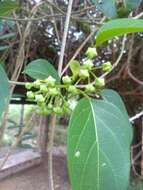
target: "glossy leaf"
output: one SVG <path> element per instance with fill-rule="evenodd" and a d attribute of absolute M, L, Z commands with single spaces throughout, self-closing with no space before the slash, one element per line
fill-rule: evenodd
<path fill-rule="evenodd" d="M 16 10 L 18 7 L 17 3 L 15 1 L 7 0 L 2 1 L 4 2 L 0 2 L 0 16 L 6 16 L 10 14 L 11 12 L 12 14 L 12 11 Z"/>
<path fill-rule="evenodd" d="M 126 190 L 129 184 L 130 168 L 130 145 L 131 141 L 129 133 L 131 129 L 127 119 L 119 108 L 114 104 L 104 100 L 94 100 L 84 99 L 80 101 L 72 115 L 68 131 L 68 163 L 70 178 L 73 190 L 103 190 L 108 189 L 121 190 Z"/>
<path fill-rule="evenodd" d="M 2 114 L 5 109 L 6 104 L 7 105 L 9 97 L 9 85 L 7 76 L 2 66 L 0 64 L 0 119 L 2 115 Z"/>
<path fill-rule="evenodd" d="M 103 25 L 99 30 L 97 34 L 96 41 L 96 45 L 98 46 L 104 42 L 111 39 L 116 36 L 120 36 L 128 33 L 143 32 L 143 20 L 141 19 L 124 18 L 122 19 L 116 19 L 108 22 Z"/>
<path fill-rule="evenodd" d="M 132 10 L 136 9 L 140 4 L 141 2 L 141 0 L 124 0 L 124 4 L 127 9 Z"/>
<path fill-rule="evenodd" d="M 35 60 L 28 64 L 25 69 L 24 72 L 25 73 L 31 77 L 31 78 L 38 79 L 45 79 L 49 76 L 51 76 L 55 78 L 59 83 L 60 79 L 57 72 L 53 66 L 50 62 L 44 59 L 38 59 L 36 60 Z"/>
<path fill-rule="evenodd" d="M 97 9 L 98 9 L 102 12 L 108 17 L 114 18 L 117 17 L 116 1 L 117 0 L 100 0 L 102 1 L 98 0 L 92 0 L 92 2 L 96 5 Z"/>

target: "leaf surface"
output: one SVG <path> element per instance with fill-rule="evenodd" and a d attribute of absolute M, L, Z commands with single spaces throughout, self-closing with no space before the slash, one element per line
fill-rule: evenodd
<path fill-rule="evenodd" d="M 114 0 L 92 0 L 92 2 L 96 5 L 97 9 L 98 9 L 102 12 L 108 17 L 113 18 L 117 17 L 117 16 L 116 1 Z"/>
<path fill-rule="evenodd" d="M 141 19 L 124 18 L 120 19 L 118 19 L 112 20 L 104 24 L 99 30 L 96 37 L 96 45 L 98 46 L 102 44 L 102 43 L 111 39 L 115 37 L 116 36 L 120 36 L 125 34 L 139 32 L 143 32 L 143 20 Z"/>
<path fill-rule="evenodd" d="M 7 105 L 9 97 L 9 85 L 7 76 L 2 66 L 0 64 L 0 119 L 2 115 L 2 114 L 5 109 L 6 104 Z"/>
<path fill-rule="evenodd" d="M 108 189 L 121 190 L 126 190 L 129 184 L 130 168 L 130 145 L 131 141 L 130 136 L 127 131 L 131 129 L 127 119 L 118 107 L 107 101 L 103 100 L 82 99 L 77 106 L 75 110 L 72 115 L 69 126 L 68 133 L 68 165 L 70 177 L 71 182 L 73 190 L 103 190 Z"/>
<path fill-rule="evenodd" d="M 0 16 L 6 16 L 12 13 L 12 11 L 16 10 L 18 7 L 17 3 L 15 1 L 7 0 L 2 1 L 4 2 L 0 2 Z"/>
<path fill-rule="evenodd" d="M 49 76 L 50 76 L 54 77 L 57 81 L 58 83 L 60 80 L 60 79 L 57 72 L 53 66 L 50 62 L 44 59 L 39 59 L 35 60 L 28 64 L 25 69 L 24 72 L 25 73 L 31 77 L 35 79 L 41 79 L 41 80 L 45 79 Z"/>

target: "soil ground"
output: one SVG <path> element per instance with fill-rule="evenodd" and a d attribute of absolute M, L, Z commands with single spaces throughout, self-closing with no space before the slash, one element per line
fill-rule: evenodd
<path fill-rule="evenodd" d="M 48 175 L 47 161 L 45 158 L 45 162 L 39 166 L 34 167 L 22 172 L 12 176 L 4 180 L 0 181 L 0 190 L 48 190 Z M 66 158 L 67 157 L 59 155 L 61 156 L 56 155 L 55 157 L 54 155 L 54 163 L 53 161 L 54 166 L 53 169 L 54 167 L 53 173 L 54 171 L 54 178 L 55 190 L 70 190 L 68 179 L 66 163 Z"/>

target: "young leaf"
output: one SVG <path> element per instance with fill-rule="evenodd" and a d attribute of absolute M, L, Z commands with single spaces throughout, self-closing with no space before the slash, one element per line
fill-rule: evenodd
<path fill-rule="evenodd" d="M 124 0 L 124 4 L 127 9 L 132 10 L 136 9 L 140 4 L 141 2 L 141 0 Z"/>
<path fill-rule="evenodd" d="M 9 85 L 7 76 L 2 66 L 0 64 L 0 119 L 1 117 L 6 105 L 7 105 L 8 100 L 9 96 Z"/>
<path fill-rule="evenodd" d="M 128 133 L 131 129 L 127 119 L 118 107 L 107 101 L 101 100 L 82 99 L 77 106 L 71 117 L 70 123 L 68 131 L 68 163 L 70 178 L 73 190 L 102 190 L 107 189 L 121 190 L 126 190 L 129 184 L 130 168 L 130 145 L 131 141 L 129 133 Z"/>
<path fill-rule="evenodd" d="M 12 14 L 12 11 L 16 10 L 18 7 L 17 3 L 14 1 L 8 0 L 4 0 L 6 1 L 0 2 L 0 16 L 6 16 L 10 14 L 11 12 Z"/>
<path fill-rule="evenodd" d="M 98 9 L 102 12 L 108 17 L 113 18 L 117 17 L 117 16 L 116 1 L 114 0 L 92 0 L 92 2 L 96 5 L 97 9 Z"/>
<path fill-rule="evenodd" d="M 96 41 L 96 45 L 98 46 L 100 45 L 104 42 L 111 39 L 116 36 L 120 36 L 128 33 L 143 32 L 143 20 L 141 19 L 124 18 L 122 19 L 116 19 L 108 22 L 103 25 L 99 30 L 97 34 Z"/>
<path fill-rule="evenodd" d="M 49 76 L 50 76 L 54 77 L 57 81 L 58 83 L 60 80 L 60 79 L 57 72 L 53 66 L 50 62 L 44 59 L 39 59 L 35 60 L 29 63 L 26 67 L 24 71 L 24 73 L 25 73 L 31 77 L 31 78 L 38 79 L 45 79 Z"/>

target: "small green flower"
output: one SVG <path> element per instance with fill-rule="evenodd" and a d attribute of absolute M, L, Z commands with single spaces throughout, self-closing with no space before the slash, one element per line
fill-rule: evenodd
<path fill-rule="evenodd" d="M 25 84 L 25 88 L 29 90 L 30 89 L 33 87 L 33 83 L 26 82 L 28 83 Z"/>
<path fill-rule="evenodd" d="M 73 85 L 72 85 L 70 86 L 69 86 L 67 90 L 69 90 L 67 91 L 73 95 L 77 94 L 78 92 L 77 88 Z"/>
<path fill-rule="evenodd" d="M 41 103 L 45 101 L 45 99 L 42 94 L 38 94 L 40 95 L 35 95 L 35 99 L 37 103 L 38 102 Z"/>
<path fill-rule="evenodd" d="M 86 52 L 86 56 L 90 59 L 94 59 L 97 55 L 97 51 L 96 48 L 89 47 Z"/>
<path fill-rule="evenodd" d="M 56 114 L 62 114 L 63 113 L 63 109 L 62 108 L 57 106 L 58 107 L 54 107 L 53 110 Z"/>
<path fill-rule="evenodd" d="M 26 94 L 29 99 L 34 99 L 35 96 L 33 92 L 32 91 L 28 91 L 27 94 Z"/>
<path fill-rule="evenodd" d="M 48 109 L 52 110 L 53 108 L 53 106 L 50 102 L 47 107 Z"/>
<path fill-rule="evenodd" d="M 109 61 L 107 62 L 102 64 L 102 69 L 104 72 L 108 72 L 111 71 L 112 67 L 111 61 L 110 63 Z"/>
<path fill-rule="evenodd" d="M 44 93 L 48 92 L 48 89 L 46 85 L 45 84 L 41 84 L 43 85 L 40 85 L 40 90 L 43 94 Z"/>
<path fill-rule="evenodd" d="M 94 88 L 93 84 L 88 84 L 87 86 L 86 84 L 85 90 L 86 92 L 91 93 L 95 92 L 95 86 Z"/>
<path fill-rule="evenodd" d="M 51 76 L 49 76 L 45 81 L 48 86 L 50 87 L 54 87 L 56 82 L 56 79 Z"/>
<path fill-rule="evenodd" d="M 71 78 L 67 75 L 63 77 L 62 80 L 64 84 L 71 84 L 72 81 Z"/>
<path fill-rule="evenodd" d="M 95 86 L 98 88 L 101 88 L 105 86 L 105 79 L 103 78 L 97 78 L 95 82 Z"/>
<path fill-rule="evenodd" d="M 89 59 L 83 62 L 83 68 L 88 70 L 92 70 L 92 68 L 94 65 L 92 60 Z"/>
<path fill-rule="evenodd" d="M 33 86 L 36 88 L 40 88 L 41 83 L 39 79 L 37 79 L 37 80 L 33 82 Z"/>
<path fill-rule="evenodd" d="M 87 69 L 81 69 L 79 72 L 79 76 L 81 79 L 85 79 L 89 77 L 89 73 Z"/>
<path fill-rule="evenodd" d="M 57 88 L 50 88 L 48 92 L 49 95 L 51 96 L 55 96 L 59 94 L 59 92 Z"/>

